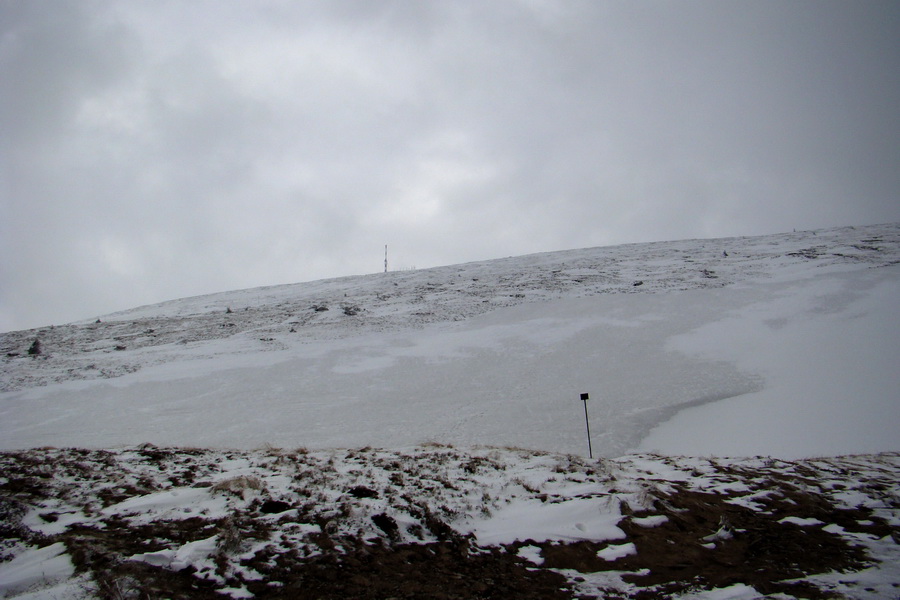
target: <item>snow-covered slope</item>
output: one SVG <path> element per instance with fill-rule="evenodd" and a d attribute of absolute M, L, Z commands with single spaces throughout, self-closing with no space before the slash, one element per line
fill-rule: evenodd
<path fill-rule="evenodd" d="M 409 272 L 380 274 L 188 298 L 68 325 L 1 335 L 0 451 L 0 596 L 21 599 L 224 598 L 579 598 L 743 600 L 840 597 L 872 600 L 897 596 L 900 529 L 899 440 L 900 224 L 745 238 L 659 243 L 568 251 Z M 588 391 L 594 453 L 617 457 L 587 459 L 582 394 Z M 731 453 L 780 458 L 698 458 Z"/>
<path fill-rule="evenodd" d="M 71 446 L 104 447 L 150 442 L 160 445 L 234 447 L 399 447 L 426 442 L 505 445 L 571 453 L 586 452 L 582 392 L 588 392 L 594 452 L 615 456 L 636 449 L 695 454 L 802 456 L 898 450 L 900 325 L 900 224 L 752 237 L 655 243 L 557 252 L 414 271 L 386 273 L 216 294 L 143 307 L 79 323 L 0 335 L 0 447 Z M 27 354 L 36 337 L 41 341 L 41 355 Z"/>

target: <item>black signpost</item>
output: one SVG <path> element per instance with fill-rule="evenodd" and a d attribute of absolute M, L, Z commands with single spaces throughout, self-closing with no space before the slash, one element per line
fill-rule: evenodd
<path fill-rule="evenodd" d="M 591 438 L 589 421 L 588 419 L 587 402 L 589 398 L 589 393 L 581 393 L 580 398 L 584 403 L 584 407 L 586 427 L 587 433 L 589 452 L 589 457 L 592 458 L 592 453 Z"/>

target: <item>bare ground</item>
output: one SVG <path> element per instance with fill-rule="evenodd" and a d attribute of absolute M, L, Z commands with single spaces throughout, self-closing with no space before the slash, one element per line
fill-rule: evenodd
<path fill-rule="evenodd" d="M 609 475 L 616 468 L 562 456 L 552 472 L 595 485 L 600 480 L 610 487 L 603 503 L 618 502 L 624 541 L 570 541 L 524 540 L 486 547 L 457 526 L 464 516 L 446 498 L 472 493 L 464 474 L 503 478 L 502 451 L 473 455 L 451 448 L 431 448 L 414 455 L 371 450 L 347 451 L 336 468 L 333 459 L 316 458 L 318 473 L 341 473 L 347 464 L 361 467 L 358 478 L 315 476 L 309 454 L 268 451 L 236 453 L 147 447 L 126 451 L 47 449 L 0 453 L 0 562 L 25 549 L 63 542 L 78 573 L 89 573 L 97 597 L 107 599 L 224 598 L 226 589 L 241 589 L 257 598 L 327 599 L 502 598 L 670 598 L 686 592 L 745 584 L 762 593 L 817 600 L 848 597 L 811 576 L 836 572 L 852 575 L 879 562 L 853 535 L 896 545 L 900 540 L 896 517 L 898 509 L 897 455 L 813 461 L 752 463 L 708 461 L 698 479 L 637 481 L 643 491 L 640 502 L 632 502 L 635 476 Z M 180 486 L 210 489 L 237 500 L 229 515 L 193 516 L 142 522 L 103 512 L 107 506 Z M 296 483 L 291 495 L 271 493 L 263 478 L 212 484 L 217 461 L 254 458 L 275 476 L 290 475 Z M 175 568 L 133 558 L 215 536 L 214 571 L 200 572 L 192 565 Z M 51 534 L 28 519 L 50 525 L 69 515 L 75 506 L 85 517 Z M 630 542 L 635 550 L 611 561 L 597 553 Z M 562 501 L 537 489 L 530 490 L 542 503 Z M 387 508 L 362 510 L 376 500 L 388 500 Z M 616 575 L 607 585 L 595 583 L 604 572 Z M 301 525 L 309 528 L 302 537 L 286 535 Z M 540 557 L 528 559 L 519 551 L 527 546 Z M 869 500 L 848 504 L 848 492 Z M 677 459 L 651 457 L 661 463 L 677 463 Z M 339 492 L 326 503 L 324 490 Z M 900 598 L 900 581 L 890 586 Z"/>

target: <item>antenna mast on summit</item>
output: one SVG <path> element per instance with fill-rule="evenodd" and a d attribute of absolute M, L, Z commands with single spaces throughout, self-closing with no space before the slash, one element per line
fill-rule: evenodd
<path fill-rule="evenodd" d="M 388 260 L 387 253 L 388 247 L 389 246 L 385 245 L 385 249 L 384 268 L 384 272 L 387 273 L 388 271 Z"/>

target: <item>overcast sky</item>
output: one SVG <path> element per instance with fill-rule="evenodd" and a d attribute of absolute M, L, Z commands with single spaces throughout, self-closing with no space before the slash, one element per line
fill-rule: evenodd
<path fill-rule="evenodd" d="M 633 242 L 773 233 L 801 229 L 900 221 L 900 7 L 897 1 L 693 1 L 503 0 L 441 1 L 0 0 L 0 331 L 58 324 L 164 300 L 218 291 L 382 271 L 386 243 L 392 269 L 435 266 L 530 253 Z"/>

